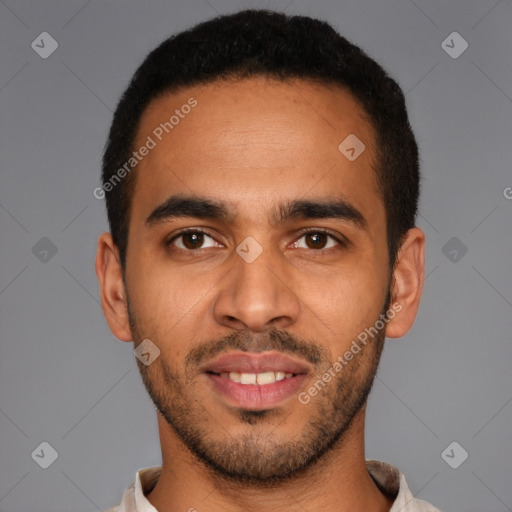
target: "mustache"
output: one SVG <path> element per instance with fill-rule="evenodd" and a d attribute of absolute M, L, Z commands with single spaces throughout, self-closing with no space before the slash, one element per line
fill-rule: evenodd
<path fill-rule="evenodd" d="M 324 361 L 328 360 L 328 354 L 326 350 L 314 343 L 301 339 L 285 331 L 274 328 L 263 333 L 255 333 L 248 331 L 238 331 L 233 333 L 218 340 L 208 342 L 191 350 L 186 357 L 186 367 L 196 367 L 222 353 L 232 350 L 257 353 L 267 351 L 276 351 L 302 357 L 304 359 L 314 365 Z"/>

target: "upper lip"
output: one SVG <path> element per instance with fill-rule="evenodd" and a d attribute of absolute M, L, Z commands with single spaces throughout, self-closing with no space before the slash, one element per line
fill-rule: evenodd
<path fill-rule="evenodd" d="M 253 353 L 241 352 L 234 352 L 221 355 L 204 365 L 201 371 L 219 374 L 224 372 L 253 373 L 261 373 L 271 371 L 298 374 L 305 374 L 309 372 L 311 367 L 308 363 L 297 360 L 289 356 L 276 352 Z"/>

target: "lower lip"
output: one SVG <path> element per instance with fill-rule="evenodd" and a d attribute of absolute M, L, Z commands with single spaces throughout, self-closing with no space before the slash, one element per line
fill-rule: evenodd
<path fill-rule="evenodd" d="M 206 374 L 216 389 L 227 399 L 230 404 L 241 408 L 255 410 L 264 410 L 278 405 L 286 399 L 295 394 L 301 385 L 306 376 L 302 374 L 264 385 L 250 384 L 243 384 L 232 381 L 231 379 L 214 374 Z"/>

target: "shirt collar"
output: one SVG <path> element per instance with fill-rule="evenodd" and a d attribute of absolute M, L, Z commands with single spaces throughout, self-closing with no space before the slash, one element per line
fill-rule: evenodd
<path fill-rule="evenodd" d="M 136 508 L 135 508 L 134 512 L 158 512 L 156 508 L 152 505 L 146 497 L 149 494 L 156 484 L 161 474 L 161 466 L 155 466 L 138 471 L 136 475 L 134 495 Z"/>
<path fill-rule="evenodd" d="M 390 498 L 395 500 L 389 512 L 440 512 L 424 501 L 415 499 L 410 490 L 403 474 L 395 466 L 376 460 L 367 460 L 366 464 L 368 472 L 380 490 Z M 137 471 L 134 484 L 127 489 L 117 512 L 158 512 L 146 497 L 157 483 L 161 473 L 161 466 L 154 466 Z"/>

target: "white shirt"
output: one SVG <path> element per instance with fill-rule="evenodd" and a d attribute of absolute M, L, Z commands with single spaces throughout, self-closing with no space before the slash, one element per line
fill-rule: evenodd
<path fill-rule="evenodd" d="M 381 491 L 390 496 L 397 496 L 389 512 L 441 512 L 436 508 L 425 501 L 414 498 L 409 489 L 404 476 L 397 468 L 386 463 L 374 460 L 366 460 L 367 470 Z M 125 490 L 120 505 L 109 509 L 105 512 L 159 512 L 145 497 L 155 487 L 161 472 L 161 465 L 140 470 L 136 474 L 134 483 Z"/>

